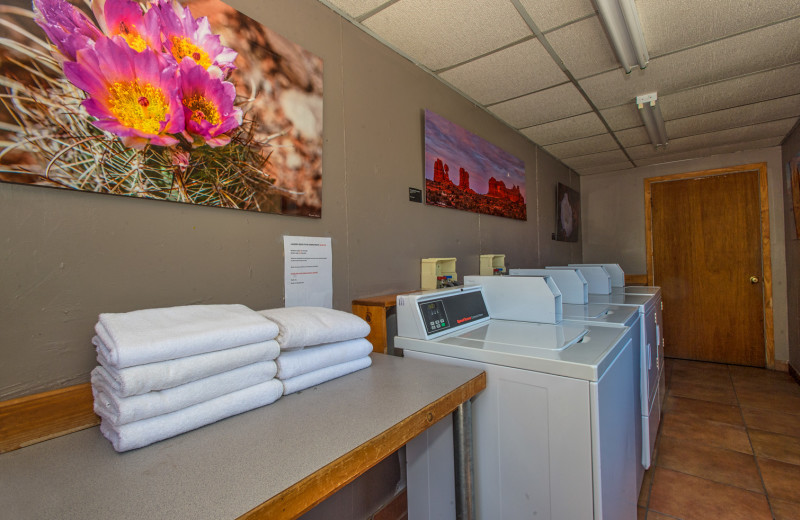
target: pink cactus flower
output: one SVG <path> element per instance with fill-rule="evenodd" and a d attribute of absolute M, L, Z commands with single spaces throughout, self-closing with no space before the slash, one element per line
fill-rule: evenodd
<path fill-rule="evenodd" d="M 66 60 L 74 61 L 78 50 L 91 46 L 97 40 L 103 36 L 102 32 L 95 26 L 87 16 L 74 6 L 65 0 L 33 0 L 33 7 L 36 22 L 44 31 L 47 36 Z"/>
<path fill-rule="evenodd" d="M 159 52 L 162 50 L 161 39 L 161 28 L 157 12 L 150 10 L 145 14 L 139 3 L 133 0 L 92 0 L 92 9 L 100 27 L 107 36 L 111 37 L 118 36 L 124 39 L 130 47 L 139 52 L 149 48 Z"/>
<path fill-rule="evenodd" d="M 89 114 L 98 120 L 92 123 L 99 128 L 118 135 L 126 146 L 141 149 L 148 144 L 166 146 L 175 145 L 179 141 L 170 134 L 180 134 L 184 129 L 183 107 L 181 103 L 179 82 L 174 64 L 167 63 L 160 54 L 148 49 L 138 53 L 120 39 L 102 38 L 96 42 L 95 46 L 78 51 L 76 61 L 63 64 L 65 76 L 76 86 L 86 92 L 89 97 L 81 103 Z"/>
<path fill-rule="evenodd" d="M 197 19 L 193 16 L 188 7 L 183 8 L 166 0 L 160 0 L 151 6 L 151 10 L 156 11 L 160 14 L 164 46 L 179 64 L 185 58 L 190 58 L 216 76 L 224 78 L 230 70 L 235 68 L 234 62 L 237 56 L 236 52 L 222 44 L 219 36 L 212 33 L 208 19 L 204 17 Z"/>
<path fill-rule="evenodd" d="M 184 59 L 179 66 L 185 122 L 185 130 L 184 135 L 196 146 L 207 144 L 212 147 L 224 146 L 230 142 L 230 137 L 226 134 L 242 124 L 242 111 L 233 105 L 235 98 L 235 88 L 233 84 L 212 76 L 205 68 L 197 64 L 191 59 Z"/>

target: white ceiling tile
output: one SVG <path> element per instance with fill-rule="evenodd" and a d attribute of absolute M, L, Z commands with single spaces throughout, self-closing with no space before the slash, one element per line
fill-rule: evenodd
<path fill-rule="evenodd" d="M 401 0 L 363 21 L 364 25 L 388 43 L 431 70 L 446 68 L 490 52 L 531 35 L 530 29 L 512 3 L 506 0 L 439 0 L 435 2 L 428 0 Z"/>
<path fill-rule="evenodd" d="M 758 73 L 752 74 L 659 97 L 662 113 L 665 119 L 675 119 L 700 113 L 704 113 L 787 96 L 800 93 L 800 81 L 796 81 L 800 74 L 800 64 Z"/>
<path fill-rule="evenodd" d="M 763 0 L 743 2 L 739 0 L 671 0 L 667 2 L 663 0 L 637 0 L 637 6 L 648 50 L 652 57 L 693 46 L 800 15 L 800 4 L 795 0 Z"/>
<path fill-rule="evenodd" d="M 584 167 L 575 171 L 582 176 L 613 172 L 631 169 L 635 166 L 631 162 L 626 160 L 626 161 L 619 163 L 606 164 L 597 166 L 590 166 Z"/>
<path fill-rule="evenodd" d="M 694 135 L 778 120 L 793 116 L 800 116 L 800 94 L 788 97 L 742 106 L 688 117 L 670 121 L 666 121 L 667 136 L 671 139 L 686 136 Z"/>
<path fill-rule="evenodd" d="M 633 99 L 628 103 L 615 107 L 599 110 L 602 116 L 614 132 L 615 131 L 635 127 L 641 125 L 642 121 Z"/>
<path fill-rule="evenodd" d="M 324 1 L 340 9 L 352 17 L 356 18 L 371 11 L 376 8 L 386 3 L 386 0 L 326 0 Z"/>
<path fill-rule="evenodd" d="M 714 155 L 734 153 L 740 151 L 774 147 L 779 146 L 782 140 L 781 136 L 767 138 L 756 140 L 749 140 L 741 142 L 737 142 L 711 147 L 683 152 L 672 153 L 667 150 L 665 153 L 651 157 L 636 160 L 637 166 L 645 166 L 670 162 L 708 157 Z"/>
<path fill-rule="evenodd" d="M 800 18 L 792 20 L 730 38 L 661 57 L 652 59 L 646 69 L 634 71 L 627 75 L 620 69 L 581 80 L 580 85 L 600 109 L 627 103 L 634 100 L 637 95 L 655 91 L 661 96 L 684 89 L 718 81 L 731 77 L 783 66 L 800 61 L 800 40 L 796 37 L 800 32 Z"/>
<path fill-rule="evenodd" d="M 627 148 L 628 155 L 635 160 L 673 153 L 696 150 L 734 143 L 739 143 L 773 137 L 783 137 L 791 130 L 798 118 L 788 118 L 786 119 L 704 134 L 672 139 L 671 137 L 666 150 L 657 150 L 651 145 L 644 145 Z"/>
<path fill-rule="evenodd" d="M 644 126 L 640 126 L 638 127 L 631 128 L 624 130 L 615 132 L 616 137 L 625 148 L 645 144 L 650 144 L 650 139 Z"/>
<path fill-rule="evenodd" d="M 541 146 L 562 142 L 575 139 L 597 135 L 604 133 L 606 129 L 597 115 L 593 112 L 589 112 L 584 114 L 522 129 L 522 133 Z"/>
<path fill-rule="evenodd" d="M 590 106 L 576 88 L 572 84 L 568 83 L 491 106 L 489 110 L 515 128 L 523 128 L 561 119 L 590 111 Z"/>
<path fill-rule="evenodd" d="M 555 2 L 551 0 L 521 0 L 520 2 L 539 29 L 544 32 L 591 14 L 595 12 L 595 8 L 591 0 L 560 0 Z"/>
<path fill-rule="evenodd" d="M 623 152 L 624 151 L 617 149 L 619 150 L 608 151 L 569 158 L 562 161 L 568 166 L 578 171 L 583 168 L 626 162 L 627 158 Z"/>
<path fill-rule="evenodd" d="M 574 77 L 580 78 L 621 67 L 619 63 L 599 20 L 598 16 L 594 16 L 552 32 L 546 35 L 548 41 Z"/>
<path fill-rule="evenodd" d="M 594 136 L 551 145 L 543 147 L 546 151 L 557 158 L 561 159 L 613 150 L 618 150 L 619 146 L 611 135 L 607 133 L 602 135 Z"/>
<path fill-rule="evenodd" d="M 495 103 L 552 86 L 567 81 L 567 77 L 555 63 L 540 42 L 536 39 L 532 39 L 440 73 L 441 78 L 477 101 L 483 104 Z"/>

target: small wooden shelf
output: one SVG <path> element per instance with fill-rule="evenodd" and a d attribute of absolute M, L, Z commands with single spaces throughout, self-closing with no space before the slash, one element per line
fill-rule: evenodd
<path fill-rule="evenodd" d="M 407 294 L 415 291 L 406 291 L 406 292 L 356 299 L 352 301 L 352 313 L 364 319 L 371 326 L 371 332 L 366 338 L 373 346 L 373 352 L 386 354 L 388 349 L 387 325 L 387 319 L 394 310 L 396 306 L 396 299 L 399 294 Z"/>

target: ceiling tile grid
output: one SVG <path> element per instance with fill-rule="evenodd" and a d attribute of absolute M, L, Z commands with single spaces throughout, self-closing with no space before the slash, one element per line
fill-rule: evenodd
<path fill-rule="evenodd" d="M 675 160 L 778 144 L 800 120 L 800 3 L 796 0 L 670 0 L 635 0 L 650 58 L 647 68 L 623 72 L 592 0 L 445 0 L 319 0 L 345 14 L 347 18 L 508 124 L 582 176 Z M 668 147 L 658 150 L 651 144 L 635 104 L 636 96 L 656 91 L 669 138 Z"/>
<path fill-rule="evenodd" d="M 550 87 L 567 81 L 567 77 L 553 60 L 538 40 L 533 39 L 515 45 L 440 73 L 441 78 L 482 104 L 492 104 Z"/>

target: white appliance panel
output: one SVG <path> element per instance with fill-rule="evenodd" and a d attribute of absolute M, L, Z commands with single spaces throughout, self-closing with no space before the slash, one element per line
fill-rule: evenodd
<path fill-rule="evenodd" d="M 487 372 L 487 388 L 475 397 L 472 404 L 476 502 L 476 517 L 509 520 L 532 518 L 544 520 L 576 520 L 593 518 L 593 488 L 589 398 L 589 382 L 541 373 L 406 350 L 405 356 L 441 363 L 481 368 Z M 409 503 L 416 486 L 409 473 Z M 430 498 L 446 502 L 433 492 Z M 500 428 L 499 425 L 515 425 L 509 428 Z M 417 519 L 409 514 L 409 520 Z"/>
<path fill-rule="evenodd" d="M 597 383 L 591 383 L 590 388 L 593 445 L 600 447 L 593 451 L 593 470 L 595 481 L 600 488 L 595 490 L 595 518 L 607 520 L 630 518 L 636 518 L 639 489 L 636 471 L 631 471 L 640 465 L 641 441 L 636 435 L 635 425 L 639 418 L 638 413 L 633 413 L 635 397 L 631 390 L 634 385 L 634 373 L 630 368 L 633 364 L 632 340 L 628 339 L 627 345 Z"/>

